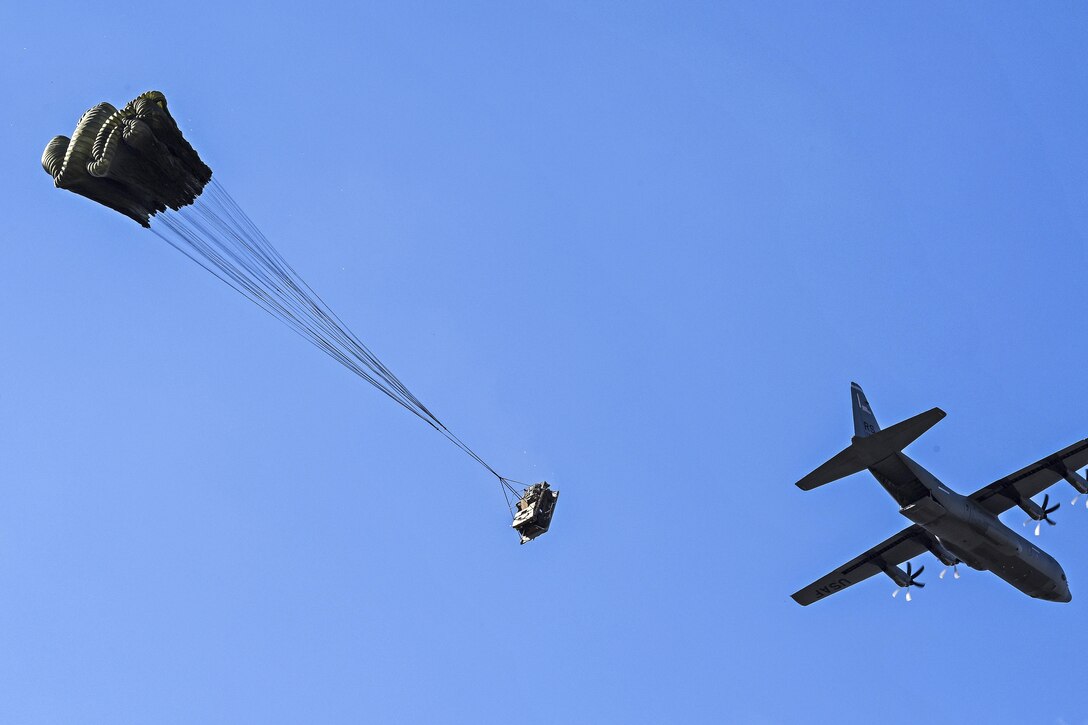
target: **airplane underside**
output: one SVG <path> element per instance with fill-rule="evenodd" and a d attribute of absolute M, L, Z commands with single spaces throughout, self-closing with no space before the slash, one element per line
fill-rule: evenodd
<path fill-rule="evenodd" d="M 1017 507 L 1038 523 L 1055 524 L 1048 516 L 1060 506 L 1049 506 L 1049 495 L 1040 504 L 1031 499 L 1059 481 L 1065 481 L 1080 494 L 1088 493 L 1088 477 L 1078 471 L 1088 465 L 1088 439 L 1078 441 L 965 496 L 951 490 L 902 451 L 946 415 L 940 408 L 933 408 L 882 430 L 860 386 L 852 382 L 851 392 L 855 434 L 850 445 L 795 483 L 806 492 L 867 469 L 896 501 L 902 514 L 914 523 L 791 595 L 793 599 L 804 607 L 883 572 L 900 587 L 908 589 L 925 585 L 917 579 L 924 567 L 913 570 L 909 560 L 929 552 L 947 566 L 962 563 L 979 571 L 990 571 L 1029 597 L 1056 602 L 1072 601 L 1064 570 L 1054 558 L 1004 524 L 998 516 Z"/>
<path fill-rule="evenodd" d="M 1028 596 L 1049 601 L 1071 602 L 1071 595 L 1065 583 L 1065 575 L 1056 560 L 1007 528 L 1002 533 L 992 529 L 982 531 L 971 525 L 956 521 L 949 521 L 923 527 L 937 538 L 938 542 L 963 563 L 975 570 L 991 572 Z"/>
<path fill-rule="evenodd" d="M 1050 601 L 1067 602 L 1071 600 L 1063 570 L 1055 559 L 993 517 L 970 503 L 967 498 L 946 489 L 927 471 L 904 454 L 898 453 L 874 467 L 873 474 L 899 501 L 906 490 L 916 495 L 920 490 L 925 492 L 913 502 L 902 507 L 900 511 L 904 516 L 922 527 L 936 539 L 936 543 L 972 569 L 991 572 L 1029 596 Z M 898 474 L 899 482 L 891 480 L 891 476 Z"/>

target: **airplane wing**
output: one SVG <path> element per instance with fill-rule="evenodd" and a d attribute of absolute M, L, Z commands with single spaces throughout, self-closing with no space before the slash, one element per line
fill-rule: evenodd
<path fill-rule="evenodd" d="M 1017 505 L 1018 498 L 1029 499 L 1057 482 L 1063 480 L 1062 470 L 1077 471 L 1088 464 L 1088 439 L 1084 439 L 1066 448 L 1003 478 L 998 480 L 975 492 L 968 497 L 996 516 Z"/>
<path fill-rule="evenodd" d="M 920 526 L 912 525 L 857 557 L 845 565 L 790 596 L 804 607 L 883 571 L 878 562 L 882 561 L 889 566 L 896 566 L 928 550 L 924 542 L 926 534 Z"/>

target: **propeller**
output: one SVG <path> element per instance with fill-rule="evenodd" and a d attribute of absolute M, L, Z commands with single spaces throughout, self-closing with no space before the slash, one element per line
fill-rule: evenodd
<path fill-rule="evenodd" d="M 1078 492 L 1073 500 L 1072 499 L 1071 506 L 1075 507 L 1078 503 L 1080 499 L 1083 494 L 1078 491 Z M 1088 507 L 1088 501 L 1086 501 L 1086 507 Z"/>
<path fill-rule="evenodd" d="M 1044 500 L 1042 506 L 1037 508 L 1036 513 L 1039 515 L 1033 515 L 1029 513 L 1029 518 L 1023 524 L 1025 527 L 1032 519 L 1038 522 L 1035 528 L 1034 536 L 1040 536 L 1041 524 L 1044 521 L 1053 526 L 1057 523 L 1049 518 L 1049 514 L 1054 512 L 1060 507 L 1060 503 L 1056 503 L 1053 507 L 1048 507 L 1049 499 L 1049 495 L 1044 495 Z"/>
<path fill-rule="evenodd" d="M 893 598 L 896 597 L 901 589 L 905 589 L 906 593 L 905 598 L 907 602 L 911 601 L 910 587 L 915 586 L 920 588 L 924 588 L 925 584 L 915 580 L 921 575 L 924 570 L 924 565 L 920 567 L 917 571 L 912 574 L 912 564 L 908 562 L 906 568 L 906 583 L 897 587 L 892 594 Z"/>
<path fill-rule="evenodd" d="M 955 580 L 960 578 L 958 571 L 958 563 L 952 565 L 953 577 Z M 948 567 L 944 567 L 939 574 L 939 579 L 943 579 L 947 571 Z"/>

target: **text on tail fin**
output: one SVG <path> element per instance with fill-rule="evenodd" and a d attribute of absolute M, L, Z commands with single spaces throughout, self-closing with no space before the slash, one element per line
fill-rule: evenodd
<path fill-rule="evenodd" d="M 855 437 L 867 437 L 879 431 L 880 427 L 861 387 L 856 383 L 851 383 L 852 402 L 855 432 Z"/>

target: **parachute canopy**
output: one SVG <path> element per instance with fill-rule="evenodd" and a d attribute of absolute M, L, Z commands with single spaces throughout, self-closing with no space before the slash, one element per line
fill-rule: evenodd
<path fill-rule="evenodd" d="M 42 157 L 43 168 L 52 176 L 56 187 L 72 191 L 115 210 L 149 228 L 149 217 L 168 208 L 176 210 L 193 202 L 211 178 L 212 172 L 186 140 L 168 110 L 165 96 L 156 90 L 142 94 L 119 110 L 107 102 L 100 103 L 82 115 L 71 138 L 56 135 L 47 145 Z"/>

